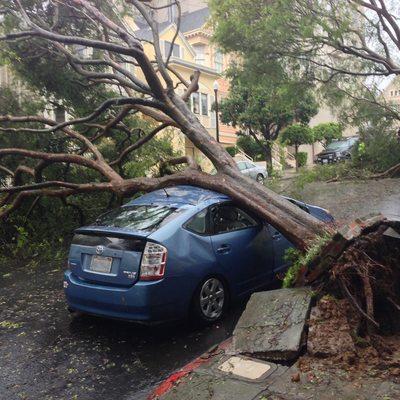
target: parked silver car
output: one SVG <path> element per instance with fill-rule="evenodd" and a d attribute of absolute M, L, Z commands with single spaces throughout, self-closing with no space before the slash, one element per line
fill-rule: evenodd
<path fill-rule="evenodd" d="M 237 164 L 239 169 L 243 174 L 248 176 L 260 183 L 264 183 L 265 179 L 268 177 L 268 173 L 265 167 L 259 166 L 252 162 L 247 160 L 245 161 L 236 161 Z"/>

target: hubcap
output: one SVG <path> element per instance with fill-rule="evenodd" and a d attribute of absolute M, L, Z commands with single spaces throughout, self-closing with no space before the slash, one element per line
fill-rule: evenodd
<path fill-rule="evenodd" d="M 260 174 L 257 178 L 257 180 L 259 183 L 263 183 L 264 179 Z"/>
<path fill-rule="evenodd" d="M 223 284 L 216 278 L 209 278 L 203 285 L 201 289 L 200 296 L 200 307 L 203 313 L 207 318 L 212 319 L 216 319 L 221 316 L 223 310 L 225 298 L 225 294 Z"/>

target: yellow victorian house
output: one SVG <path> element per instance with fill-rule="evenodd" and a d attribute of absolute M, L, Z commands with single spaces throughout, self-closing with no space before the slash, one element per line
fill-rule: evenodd
<path fill-rule="evenodd" d="M 218 100 L 226 96 L 229 88 L 227 81 L 223 78 L 222 74 L 228 62 L 227 56 L 221 53 L 215 45 L 211 43 L 211 32 L 207 26 L 209 15 L 209 9 L 205 7 L 192 12 L 187 12 L 182 15 L 180 27 L 176 39 L 174 40 L 177 30 L 176 24 L 168 19 L 159 23 L 159 31 L 161 50 L 165 58 L 173 46 L 170 61 L 170 65 L 174 70 L 188 81 L 194 70 L 200 70 L 199 90 L 191 95 L 190 106 L 203 125 L 213 137 L 217 138 L 217 121 L 213 106 L 215 99 L 215 89 L 217 89 Z M 140 20 L 135 21 L 136 28 L 135 35 L 144 41 L 145 51 L 150 59 L 154 59 L 154 48 L 152 44 L 152 34 L 148 26 Z M 184 135 L 177 132 L 175 146 L 185 154 L 190 155 L 202 162 L 203 156 Z M 226 146 L 233 146 L 236 142 L 235 128 L 219 123 L 219 141 Z"/>

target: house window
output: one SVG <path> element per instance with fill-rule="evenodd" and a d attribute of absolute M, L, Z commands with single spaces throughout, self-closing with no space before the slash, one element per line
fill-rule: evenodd
<path fill-rule="evenodd" d="M 195 56 L 195 62 L 199 64 L 204 65 L 205 63 L 205 45 L 194 45 L 193 47 L 195 51 L 196 55 Z"/>
<path fill-rule="evenodd" d="M 192 111 L 196 114 L 200 114 L 204 116 L 208 116 L 209 114 L 208 99 L 208 94 L 204 93 L 200 93 L 196 92 L 191 95 L 191 107 Z"/>
<path fill-rule="evenodd" d="M 215 68 L 217 71 L 217 72 L 221 73 L 223 70 L 223 55 L 221 51 L 217 49 L 215 52 L 214 60 Z"/>
<path fill-rule="evenodd" d="M 201 114 L 205 116 L 209 115 L 208 114 L 208 95 L 203 93 L 201 93 Z"/>
<path fill-rule="evenodd" d="M 177 45 L 179 44 L 174 43 L 173 45 L 172 56 L 178 58 L 182 57 L 181 56 L 181 46 Z M 168 57 L 172 44 L 171 42 L 167 41 L 165 41 L 164 44 L 164 56 L 167 57 Z"/>
<path fill-rule="evenodd" d="M 199 98 L 200 96 L 198 92 L 192 94 L 192 110 L 195 114 L 199 114 L 200 113 Z"/>
<path fill-rule="evenodd" d="M 393 96 L 393 91 L 390 92 L 391 96 Z"/>

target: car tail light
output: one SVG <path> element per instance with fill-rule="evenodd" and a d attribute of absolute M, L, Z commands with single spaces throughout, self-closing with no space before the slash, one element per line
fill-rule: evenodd
<path fill-rule="evenodd" d="M 165 268 L 167 257 L 167 250 L 164 246 L 151 242 L 147 242 L 143 253 L 141 265 L 140 270 L 140 280 L 149 281 L 158 280 L 163 278 L 165 272 Z"/>

